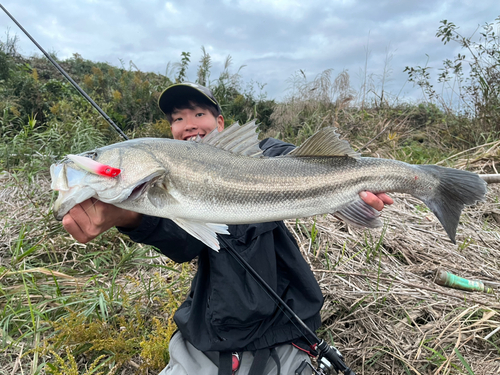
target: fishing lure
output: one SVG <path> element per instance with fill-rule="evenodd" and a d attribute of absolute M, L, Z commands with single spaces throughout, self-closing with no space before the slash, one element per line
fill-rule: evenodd
<path fill-rule="evenodd" d="M 98 162 L 86 157 L 75 155 L 70 154 L 66 156 L 78 166 L 83 169 L 91 173 L 98 175 L 110 177 L 114 177 L 118 176 L 121 172 L 121 170 Z"/>

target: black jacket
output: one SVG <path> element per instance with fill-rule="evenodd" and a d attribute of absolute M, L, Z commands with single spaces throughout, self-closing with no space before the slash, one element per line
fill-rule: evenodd
<path fill-rule="evenodd" d="M 187 262 L 198 256 L 198 270 L 192 282 L 190 294 L 174 315 L 174 319 L 183 336 L 199 350 L 208 351 L 256 350 L 299 339 L 303 336 L 296 327 L 279 308 L 256 282 L 221 245 L 221 252 L 216 252 L 186 233 L 170 220 L 145 216 L 140 227 L 130 232 L 121 231 L 128 234 L 132 240 L 154 246 L 165 255 L 177 262 Z M 307 263 L 303 258 L 293 237 L 282 222 L 228 226 L 230 235 L 224 236 L 231 244 L 273 289 L 314 332 L 320 325 L 319 312 L 323 303 L 321 291 Z M 268 137 L 259 144 L 265 156 L 278 156 L 290 152 L 295 146 Z"/>

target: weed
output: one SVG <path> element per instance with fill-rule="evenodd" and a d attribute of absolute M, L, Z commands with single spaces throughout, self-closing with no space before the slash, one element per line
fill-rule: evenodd
<path fill-rule="evenodd" d="M 48 374 L 57 375 L 101 375 L 105 373 L 105 371 L 95 372 L 100 368 L 106 365 L 110 361 L 109 357 L 107 360 L 104 355 L 98 357 L 94 361 L 84 373 L 80 372 L 75 358 L 71 352 L 69 348 L 66 348 L 66 360 L 53 351 L 50 352 L 54 357 L 56 361 L 54 364 L 50 363 L 46 364 L 46 368 L 45 369 Z M 107 373 L 106 371 L 107 375 L 112 375 L 116 373 L 118 366 L 114 365 Z"/>
<path fill-rule="evenodd" d="M 436 34 L 445 45 L 451 42 L 457 43 L 461 50 L 453 59 L 444 59 L 442 72 L 438 76 L 438 80 L 443 86 L 443 94 L 438 94 L 436 90 L 431 83 L 431 68 L 427 66 L 409 67 L 405 69 L 409 76 L 409 81 L 413 82 L 420 87 L 427 101 L 431 102 L 438 102 L 446 111 L 450 112 L 454 110 L 462 113 L 469 118 L 474 119 L 466 127 L 461 129 L 452 125 L 449 129 L 451 133 L 456 133 L 461 138 L 472 143 L 478 142 L 478 138 L 486 134 L 496 135 L 500 130 L 498 126 L 500 113 L 498 81 L 499 77 L 498 50 L 500 40 L 496 30 L 500 25 L 500 19 L 497 18 L 493 23 L 485 23 L 481 28 L 476 38 L 474 34 L 468 38 L 460 34 L 458 26 L 447 20 L 443 20 Z M 449 100 L 444 99 L 449 93 Z"/>
<path fill-rule="evenodd" d="M 369 264 L 376 256 L 380 257 L 380 253 L 384 239 L 385 234 L 387 229 L 387 223 L 385 223 L 380 234 L 380 235 L 376 241 L 374 239 L 371 231 L 365 231 L 364 236 L 364 248 L 366 252 L 366 260 Z"/>
<path fill-rule="evenodd" d="M 458 348 L 454 348 L 454 351 L 456 355 L 459 359 L 462 364 L 467 371 L 469 375 L 475 375 L 470 366 L 459 351 Z"/>
<path fill-rule="evenodd" d="M 175 326 L 171 317 L 167 325 L 166 325 L 154 316 L 153 321 L 153 331 L 140 343 L 141 349 L 141 357 L 145 362 L 144 366 L 153 370 L 161 371 L 169 361 L 169 357 L 167 349 L 171 338 L 175 330 Z"/>
<path fill-rule="evenodd" d="M 457 251 L 461 252 L 465 250 L 467 248 L 473 243 L 473 239 L 469 236 L 465 237 L 467 238 L 464 238 L 463 242 L 458 245 L 458 247 Z"/>
<path fill-rule="evenodd" d="M 431 212 L 429 208 L 426 206 L 422 204 L 416 204 L 414 207 L 417 212 L 426 214 L 427 213 Z"/>

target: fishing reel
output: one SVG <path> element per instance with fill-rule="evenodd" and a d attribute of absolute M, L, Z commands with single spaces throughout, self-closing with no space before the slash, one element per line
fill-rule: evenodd
<path fill-rule="evenodd" d="M 345 363 L 342 355 L 338 349 L 333 346 L 330 346 L 322 339 L 317 346 L 316 350 L 320 353 L 318 357 L 318 367 L 314 368 L 309 362 L 304 360 L 295 372 L 295 375 L 302 375 L 303 370 L 308 366 L 310 367 L 314 375 L 336 375 L 340 370 L 345 375 L 357 375 Z"/>

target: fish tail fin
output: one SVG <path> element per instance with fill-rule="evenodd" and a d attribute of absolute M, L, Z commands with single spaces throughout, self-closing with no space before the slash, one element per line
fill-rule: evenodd
<path fill-rule="evenodd" d="M 420 165 L 418 168 L 434 176 L 439 182 L 438 187 L 430 194 L 420 198 L 438 218 L 452 242 L 456 244 L 455 237 L 461 213 L 465 205 L 471 205 L 479 201 L 484 201 L 487 188 L 487 184 L 476 174 L 471 172 L 449 168 L 432 165 Z"/>

